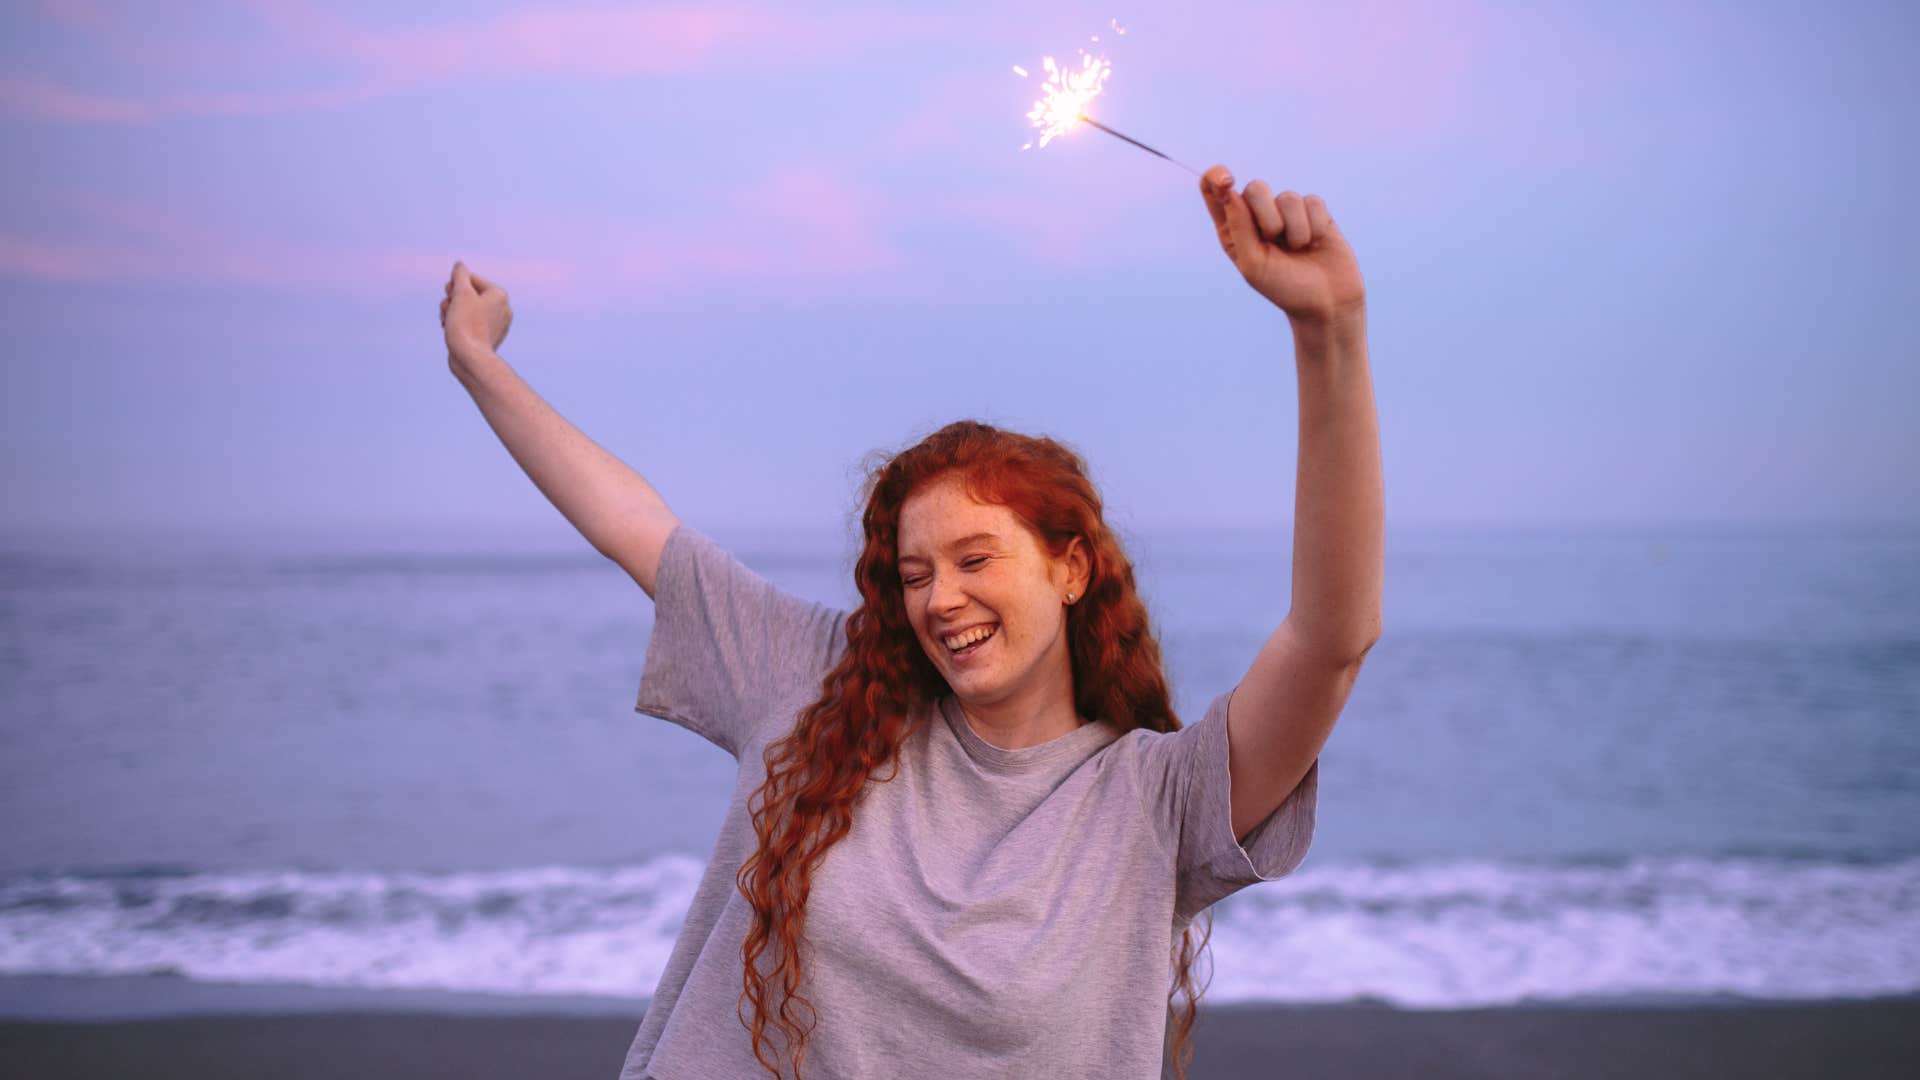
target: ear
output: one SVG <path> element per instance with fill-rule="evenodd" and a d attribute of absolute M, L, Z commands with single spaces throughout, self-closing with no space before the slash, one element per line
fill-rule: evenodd
<path fill-rule="evenodd" d="M 1071 540 L 1063 561 L 1067 571 L 1066 591 L 1074 594 L 1077 602 L 1079 598 L 1084 598 L 1091 576 L 1091 563 L 1090 548 L 1081 535 L 1075 535 Z"/>

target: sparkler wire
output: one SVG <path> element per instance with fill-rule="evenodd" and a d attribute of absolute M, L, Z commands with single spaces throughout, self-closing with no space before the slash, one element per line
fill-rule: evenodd
<path fill-rule="evenodd" d="M 1077 118 L 1128 143 L 1181 167 L 1196 177 L 1200 177 L 1202 174 L 1181 162 L 1158 150 L 1094 120 L 1084 113 L 1078 113 Z"/>

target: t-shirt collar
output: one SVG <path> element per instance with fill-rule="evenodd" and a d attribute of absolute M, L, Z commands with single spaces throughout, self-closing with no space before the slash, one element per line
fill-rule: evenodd
<path fill-rule="evenodd" d="M 956 696 L 950 692 L 939 697 L 938 708 L 948 727 L 970 756 L 981 763 L 1001 768 L 1022 768 L 1062 759 L 1081 760 L 1110 740 L 1112 726 L 1100 721 L 1086 721 L 1072 731 L 1035 746 L 1013 749 L 994 746 L 976 733 L 961 712 Z"/>

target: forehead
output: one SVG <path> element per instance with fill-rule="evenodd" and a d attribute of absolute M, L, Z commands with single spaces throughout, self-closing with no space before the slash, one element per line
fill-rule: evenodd
<path fill-rule="evenodd" d="M 993 533 L 1003 547 L 1019 543 L 1023 527 L 1010 510 L 1003 506 L 979 502 L 967 494 L 962 483 L 956 479 L 945 479 L 914 492 L 902 506 L 898 538 L 900 558 L 927 557 L 961 539 L 981 533 Z"/>

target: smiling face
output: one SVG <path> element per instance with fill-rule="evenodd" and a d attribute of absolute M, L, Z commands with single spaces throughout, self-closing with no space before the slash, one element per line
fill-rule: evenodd
<path fill-rule="evenodd" d="M 1084 544 L 1076 537 L 1063 559 L 1050 558 L 1039 538 L 1006 507 L 979 502 L 966 493 L 962 479 L 950 474 L 913 493 L 902 505 L 898 537 L 903 596 L 910 625 L 925 652 L 963 703 L 985 705 L 1028 698 L 1033 705 L 1063 689 L 1071 702 L 1072 684 L 1066 625 L 1066 594 L 1083 592 L 1086 579 Z M 982 627 L 992 634 L 956 652 L 952 635 L 977 636 Z"/>

